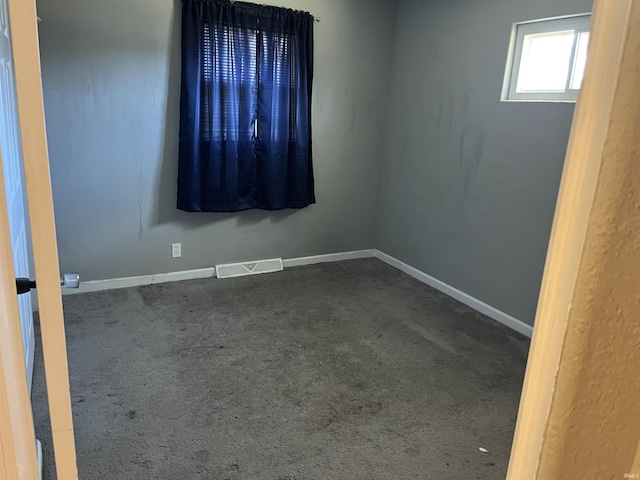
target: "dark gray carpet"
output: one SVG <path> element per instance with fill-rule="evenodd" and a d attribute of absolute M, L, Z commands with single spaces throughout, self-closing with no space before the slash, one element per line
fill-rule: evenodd
<path fill-rule="evenodd" d="M 377 260 L 368 259 L 288 269 L 280 273 L 224 280 L 206 279 L 64 297 L 76 439 L 80 474 L 82 479 L 240 479 L 303 480 L 340 479 L 501 479 L 505 477 L 529 340 Z M 45 449 L 45 479 L 55 478 L 41 354 L 38 349 L 33 394 L 36 429 Z"/>

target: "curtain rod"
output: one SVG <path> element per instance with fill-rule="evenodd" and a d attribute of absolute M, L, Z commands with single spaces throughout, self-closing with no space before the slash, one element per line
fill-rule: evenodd
<path fill-rule="evenodd" d="M 258 5 L 264 7 L 276 7 L 278 6 L 262 4 L 255 3 L 255 5 Z M 254 3 L 252 2 L 247 2 L 244 0 L 230 0 L 231 3 L 235 3 L 235 1 L 239 1 L 242 3 Z M 311 15 L 313 17 L 314 21 L 318 23 L 321 21 L 320 17 L 318 17 Z M 281 8 L 285 8 L 287 7 L 283 7 Z"/>

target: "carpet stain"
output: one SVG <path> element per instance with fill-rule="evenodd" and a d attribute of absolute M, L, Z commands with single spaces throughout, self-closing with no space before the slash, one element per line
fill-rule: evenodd
<path fill-rule="evenodd" d="M 333 401 L 331 405 L 331 410 L 324 417 L 320 419 L 320 424 L 326 428 L 339 426 L 346 423 L 360 421 L 369 416 L 377 415 L 382 409 L 382 402 L 378 400 L 362 397 L 340 398 Z"/>

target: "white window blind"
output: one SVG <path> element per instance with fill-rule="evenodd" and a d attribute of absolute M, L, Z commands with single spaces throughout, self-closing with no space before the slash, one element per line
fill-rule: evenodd
<path fill-rule="evenodd" d="M 257 88 L 257 31 L 226 26 L 213 26 L 205 24 L 203 32 L 202 51 L 202 70 L 203 86 L 200 118 L 204 128 L 205 140 L 240 140 L 249 138 L 253 135 L 255 118 L 253 113 Z M 238 125 L 238 129 L 230 128 L 231 125 Z M 222 113 L 214 116 L 214 112 Z M 206 135 L 210 131 L 210 138 Z"/>
<path fill-rule="evenodd" d="M 298 115 L 295 92 L 297 87 L 296 56 L 297 41 L 293 36 L 227 26 L 204 25 L 201 53 L 202 76 L 203 80 L 200 119 L 202 123 L 205 140 L 236 140 L 267 135 L 274 139 L 287 134 L 290 141 L 295 141 L 296 124 Z M 289 132 L 280 131 L 282 122 L 258 126 L 258 92 L 260 88 L 264 105 L 269 107 L 269 117 L 288 118 Z M 230 125 L 240 125 L 237 130 L 231 129 Z"/>

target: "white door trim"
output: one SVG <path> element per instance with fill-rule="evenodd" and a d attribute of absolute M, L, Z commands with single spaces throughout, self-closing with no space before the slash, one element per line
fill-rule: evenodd
<path fill-rule="evenodd" d="M 2 150 L 5 191 L 15 272 L 16 277 L 30 277 L 28 237 L 27 228 L 25 181 L 23 166 L 17 105 L 17 97 L 14 76 L 14 64 L 12 56 L 10 25 L 7 16 L 7 0 L 0 0 L 0 119 L 0 146 Z M 29 391 L 32 382 L 35 345 L 31 296 L 25 293 L 18 298 L 24 355 Z"/>

